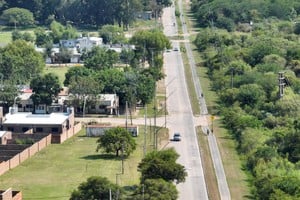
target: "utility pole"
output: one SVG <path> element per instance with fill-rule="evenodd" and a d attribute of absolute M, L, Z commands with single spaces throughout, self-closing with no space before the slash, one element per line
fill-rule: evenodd
<path fill-rule="evenodd" d="M 128 112 L 127 114 L 128 107 L 128 103 L 126 100 L 126 102 L 125 105 L 126 103 L 125 108 L 125 114 L 126 118 L 125 125 L 126 130 L 128 130 Z"/>
<path fill-rule="evenodd" d="M 284 94 L 284 90 L 285 82 L 284 72 L 279 72 L 278 74 L 279 88 L 279 98 L 282 98 Z"/>
<path fill-rule="evenodd" d="M 145 103 L 145 125 L 144 140 L 143 155 L 143 157 L 145 157 L 147 149 L 146 150 L 147 146 L 147 141 L 146 143 L 147 137 L 147 106 Z"/>
<path fill-rule="evenodd" d="M 122 148 L 121 152 L 122 150 L 121 160 L 122 162 L 121 163 L 122 167 L 121 165 L 122 169 L 122 174 L 124 174 L 124 141 L 122 141 L 122 142 L 121 146 L 122 144 L 121 150 Z"/>

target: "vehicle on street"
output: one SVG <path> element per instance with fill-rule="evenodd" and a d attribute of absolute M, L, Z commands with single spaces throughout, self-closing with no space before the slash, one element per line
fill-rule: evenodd
<path fill-rule="evenodd" d="M 173 141 L 181 141 L 181 137 L 180 133 L 176 132 L 177 133 L 174 133 L 173 137 Z"/>

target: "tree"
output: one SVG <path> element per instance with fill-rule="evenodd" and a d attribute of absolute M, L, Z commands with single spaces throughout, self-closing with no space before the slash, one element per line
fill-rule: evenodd
<path fill-rule="evenodd" d="M 129 156 L 136 148 L 136 143 L 131 134 L 125 129 L 120 127 L 115 127 L 117 128 L 112 128 L 105 131 L 104 135 L 100 137 L 97 141 L 98 145 L 97 147 L 97 151 L 100 149 L 105 149 L 103 150 L 107 153 L 115 152 L 117 157 L 119 154 L 120 150 L 124 156 L 125 155 Z"/>
<path fill-rule="evenodd" d="M 137 56 L 142 59 L 147 59 L 148 63 L 152 63 L 152 60 L 166 49 L 170 49 L 171 48 L 171 44 L 168 38 L 161 31 L 157 30 L 150 30 L 152 31 L 147 30 L 143 30 L 135 33 L 131 39 L 130 38 L 130 43 L 136 45 L 136 56 Z"/>
<path fill-rule="evenodd" d="M 76 29 L 75 29 L 69 24 L 66 26 L 64 26 L 60 23 L 56 21 L 53 21 L 50 25 L 52 40 L 53 38 L 53 43 L 59 43 L 59 41 L 63 39 L 65 40 L 69 39 L 73 39 L 77 37 L 78 35 Z"/>
<path fill-rule="evenodd" d="M 0 74 L 1 78 L 1 85 L 0 90 L 1 88 L 0 97 L 1 103 L 0 103 L 3 108 L 4 113 L 6 113 L 9 111 L 9 107 L 14 103 L 16 97 L 18 96 L 19 92 L 18 88 L 13 81 L 9 80 L 3 81 L 3 76 L 4 75 Z"/>
<path fill-rule="evenodd" d="M 4 10 L 2 16 L 0 17 L 10 25 L 14 25 L 16 28 L 16 25 L 24 25 L 22 26 L 30 25 L 34 24 L 34 18 L 32 12 L 26 9 L 20 8 L 14 7 L 16 8 L 10 8 L 6 10 Z"/>
<path fill-rule="evenodd" d="M 87 52 L 85 56 L 84 54 L 84 66 L 90 69 L 97 71 L 105 69 L 112 68 L 115 63 L 119 60 L 119 56 L 118 55 L 115 51 L 103 48 L 96 46 L 98 47 L 93 47 L 91 51 Z"/>
<path fill-rule="evenodd" d="M 70 93 L 72 94 L 70 99 L 70 103 L 74 106 L 80 107 L 82 108 L 82 112 L 85 113 L 85 106 L 84 106 L 86 102 L 90 103 L 94 102 L 93 99 L 96 99 L 98 94 L 100 94 L 103 88 L 103 84 L 98 82 L 93 75 L 94 74 L 86 75 L 82 75 L 80 73 L 76 74 L 75 74 L 68 80 L 69 84 L 68 83 Z"/>
<path fill-rule="evenodd" d="M 29 42 L 34 42 L 34 38 L 29 32 L 25 32 L 23 33 L 19 31 L 15 30 L 12 33 L 12 39 L 13 41 L 18 40 L 23 40 Z"/>
<path fill-rule="evenodd" d="M 174 184 L 170 182 L 168 182 L 162 179 L 146 179 L 143 184 L 139 185 L 139 186 L 134 193 L 134 195 L 127 199 L 134 200 L 142 200 L 140 199 L 149 200 L 174 200 L 178 199 L 178 192 Z"/>
<path fill-rule="evenodd" d="M 45 104 L 47 105 L 45 106 L 51 105 L 53 100 L 58 94 L 61 90 L 59 80 L 57 76 L 51 73 L 49 73 L 43 76 L 38 76 L 32 79 L 32 80 L 30 84 L 30 88 L 32 88 L 33 93 L 34 93 L 31 98 L 32 98 L 34 105 Z"/>
<path fill-rule="evenodd" d="M 86 200 L 91 199 L 89 200 L 96 199 L 110 199 L 110 192 L 111 194 L 112 199 L 116 199 L 120 198 L 122 194 L 122 190 L 117 185 L 110 182 L 107 178 L 103 177 L 101 177 L 93 176 L 88 178 L 86 182 L 81 183 L 78 187 L 78 189 L 73 191 L 71 195 L 70 200 Z"/>
<path fill-rule="evenodd" d="M 146 104 L 150 103 L 154 96 L 155 90 L 155 85 L 156 87 L 155 80 L 151 76 L 147 76 L 143 74 L 138 74 L 137 87 L 137 93 L 136 95 L 138 100 L 140 100 L 142 104 Z"/>
<path fill-rule="evenodd" d="M 112 25 L 103 25 L 99 31 L 99 35 L 102 39 L 103 37 L 103 42 L 106 44 L 110 43 L 114 44 L 119 43 L 124 43 L 126 40 L 123 29 L 119 27 Z"/>
<path fill-rule="evenodd" d="M 239 92 L 237 96 L 237 100 L 244 106 L 247 105 L 251 107 L 255 107 L 257 104 L 262 103 L 265 98 L 265 94 L 261 87 L 259 85 L 255 84 L 248 84 L 246 85 L 242 85 L 239 90 Z"/>
<path fill-rule="evenodd" d="M 71 83 L 71 79 L 73 78 L 77 81 L 78 78 L 81 77 L 88 77 L 93 75 L 93 71 L 89 69 L 88 69 L 85 67 L 72 67 L 71 69 L 70 67 L 65 75 L 64 85 L 67 86 Z"/>
<path fill-rule="evenodd" d="M 26 41 L 18 40 L 9 44 L 3 48 L 0 48 L 0 71 L 3 75 L 4 80 L 7 79 L 12 80 L 18 84 L 28 83 L 32 77 L 36 76 L 41 73 L 45 65 L 42 55 L 36 51 L 32 45 L 25 42 Z"/>
<path fill-rule="evenodd" d="M 105 69 L 100 71 L 97 75 L 97 78 L 98 82 L 102 82 L 104 86 L 103 91 L 105 93 L 116 93 L 120 96 L 123 92 L 125 83 L 125 77 L 124 72 L 118 69 L 114 68 L 108 68 L 110 69 Z"/>
<path fill-rule="evenodd" d="M 41 45 L 41 47 L 45 47 L 46 45 L 50 43 L 51 45 L 52 46 L 53 46 L 52 43 L 53 45 L 53 40 L 51 36 L 43 29 L 39 27 L 40 28 L 38 28 L 34 30 L 35 38 L 36 38 L 35 40 L 35 44 L 40 47 Z"/>
<path fill-rule="evenodd" d="M 176 163 L 176 159 L 177 160 L 179 156 L 173 148 L 168 149 L 159 151 L 153 151 L 147 154 L 145 158 L 139 163 L 138 168 L 138 172 L 139 170 L 142 174 L 141 178 L 142 182 L 148 179 L 157 179 L 161 178 L 165 180 L 166 181 L 176 181 L 176 183 L 184 182 L 187 175 L 187 174 L 184 168 L 185 167 L 180 164 Z"/>

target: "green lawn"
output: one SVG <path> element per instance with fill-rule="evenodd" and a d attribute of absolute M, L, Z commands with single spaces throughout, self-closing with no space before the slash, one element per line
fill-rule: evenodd
<path fill-rule="evenodd" d="M 5 45 L 9 43 L 10 41 L 11 43 L 11 32 L 5 31 L 0 31 L 0 45 Z"/>
<path fill-rule="evenodd" d="M 62 86 L 65 79 L 65 74 L 68 70 L 71 67 L 67 66 L 58 66 L 56 67 L 46 67 L 44 71 L 45 75 L 47 73 L 52 73 L 58 76 L 59 80 Z"/>
<path fill-rule="evenodd" d="M 41 199 L 51 199 L 64 200 L 68 198 L 73 190 L 77 188 L 79 184 L 91 176 L 101 176 L 109 178 L 110 181 L 116 183 L 117 174 L 121 172 L 121 159 L 113 156 L 108 156 L 95 152 L 96 148 L 96 142 L 97 138 L 89 138 L 84 136 L 84 131 L 81 131 L 80 133 L 62 144 L 53 144 L 43 150 L 17 167 L 11 170 L 0 177 L 0 189 L 6 189 L 11 187 L 15 190 L 21 190 L 23 194 L 24 200 Z M 127 159 L 124 162 L 124 175 L 118 175 L 118 183 L 122 186 L 127 186 L 137 184 L 139 181 L 139 173 L 137 173 L 137 166 L 143 155 L 143 135 L 142 133 L 136 138 L 138 145 L 136 151 Z M 143 132 L 141 127 L 140 131 Z"/>

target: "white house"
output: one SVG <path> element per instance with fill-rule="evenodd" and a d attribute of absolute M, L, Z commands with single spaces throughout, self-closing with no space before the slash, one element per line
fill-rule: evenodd
<path fill-rule="evenodd" d="M 80 53 L 81 52 L 85 49 L 85 50 L 90 51 L 93 47 L 98 46 L 104 45 L 103 44 L 103 39 L 99 37 L 83 37 L 76 39 L 76 47 Z"/>

